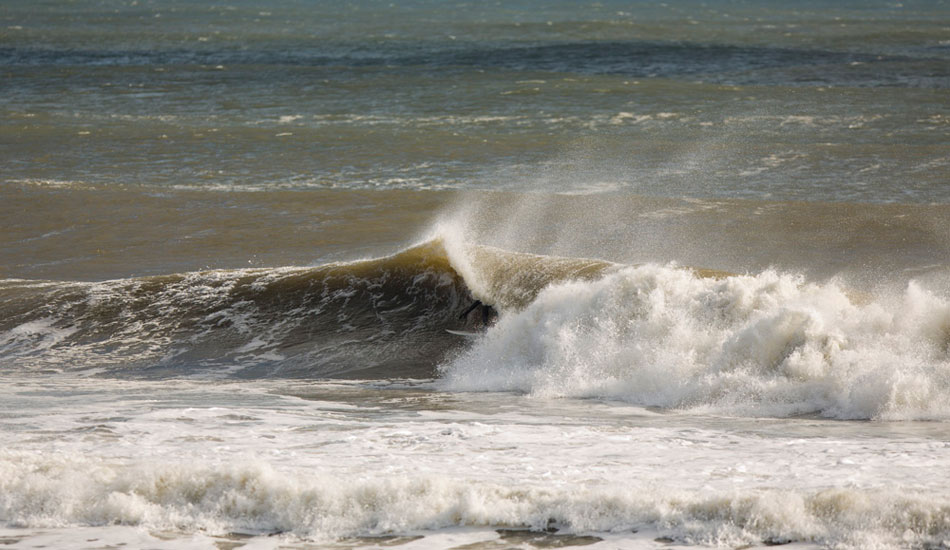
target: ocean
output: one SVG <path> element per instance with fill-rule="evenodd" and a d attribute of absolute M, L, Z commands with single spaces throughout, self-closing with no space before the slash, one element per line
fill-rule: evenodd
<path fill-rule="evenodd" d="M 557 548 L 624 549 L 948 549 L 950 538 L 950 4 L 942 0 L 704 0 L 628 1 L 4 0 L 0 7 L 0 543 L 9 548 L 505 550 Z M 463 314 L 477 300 L 497 313 L 485 326 L 479 311 Z"/>

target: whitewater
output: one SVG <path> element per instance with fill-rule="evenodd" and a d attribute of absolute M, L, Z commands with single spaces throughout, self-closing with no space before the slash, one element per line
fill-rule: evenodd
<path fill-rule="evenodd" d="M 680 545 L 757 546 L 780 543 L 861 548 L 940 544 L 948 526 L 946 480 L 933 474 L 947 469 L 947 452 L 940 428 L 844 426 L 823 419 L 739 420 L 630 407 L 613 402 L 434 392 L 426 383 L 290 383 L 220 384 L 179 382 L 162 385 L 73 380 L 52 389 L 36 382 L 6 386 L 4 403 L 17 404 L 43 396 L 51 406 L 17 418 L 47 436 L 23 441 L 1 455 L 4 516 L 11 519 L 6 535 L 26 545 L 60 533 L 90 533 L 89 539 L 61 546 L 90 549 L 112 540 L 153 547 L 210 544 L 239 536 L 255 541 L 252 547 L 377 546 L 394 537 L 414 540 L 407 547 L 445 547 L 480 541 L 486 548 L 507 530 L 531 531 L 540 542 L 582 537 L 607 547 L 646 548 Z M 42 440 L 56 438 L 55 449 Z"/>

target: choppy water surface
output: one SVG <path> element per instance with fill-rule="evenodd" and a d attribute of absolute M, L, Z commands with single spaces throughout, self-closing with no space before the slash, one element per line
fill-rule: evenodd
<path fill-rule="evenodd" d="M 947 422 L 950 418 L 950 102 L 950 7 L 944 2 L 743 2 L 589 3 L 295 2 L 12 2 L 0 6 L 0 373 L 0 540 L 11 547 L 288 548 L 657 548 L 661 547 L 944 548 L 950 538 Z M 495 306 L 499 319 L 487 329 L 460 314 L 476 299 Z M 477 331 L 474 339 L 448 334 L 445 328 Z"/>
<path fill-rule="evenodd" d="M 190 188 L 264 189 L 313 187 L 514 190 L 537 187 L 550 191 L 618 188 L 644 194 L 762 197 L 784 199 L 922 202 L 945 201 L 948 58 L 946 3 L 940 2 L 795 3 L 761 1 L 638 5 L 621 2 L 532 4 L 356 3 L 127 3 L 6 2 L 1 18 L 0 58 L 3 74 L 4 179 L 15 182 L 74 182 Z"/>

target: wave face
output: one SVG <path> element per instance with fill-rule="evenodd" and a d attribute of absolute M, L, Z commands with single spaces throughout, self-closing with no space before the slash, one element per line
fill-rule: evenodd
<path fill-rule="evenodd" d="M 643 406 L 771 416 L 816 415 L 845 419 L 946 418 L 950 412 L 950 302 L 912 282 L 898 295 L 853 295 L 837 282 L 809 283 L 797 276 L 771 271 L 742 276 L 704 277 L 691 271 L 654 265 L 619 269 L 597 280 L 567 282 L 546 287 L 527 308 L 502 318 L 478 343 L 442 368 L 445 387 L 456 390 L 520 391 L 543 396 L 603 397 L 625 400 Z"/>
<path fill-rule="evenodd" d="M 5 365 L 27 369 L 78 370 L 160 378 L 198 371 L 245 377 L 277 376 L 302 377 L 430 377 L 447 351 L 460 345 L 457 336 L 446 334 L 445 328 L 467 328 L 459 314 L 477 297 L 503 310 L 528 305 L 540 289 L 555 281 L 594 275 L 611 264 L 589 260 L 556 258 L 514 253 L 488 247 L 454 245 L 449 253 L 442 238 L 436 238 L 388 257 L 307 268 L 276 268 L 210 271 L 89 283 L 10 279 L 0 281 L 0 353 Z"/>
<path fill-rule="evenodd" d="M 383 370 L 393 376 L 417 376 L 431 372 L 431 363 L 448 345 L 443 329 L 463 305 L 464 286 L 447 262 L 439 243 L 429 243 L 383 259 L 301 268 L 223 270 L 92 283 L 9 280 L 0 282 L 0 354 L 7 364 L 36 369 L 105 369 L 111 372 L 161 377 L 203 367 L 240 369 L 243 376 L 277 375 L 292 376 L 339 376 Z"/>

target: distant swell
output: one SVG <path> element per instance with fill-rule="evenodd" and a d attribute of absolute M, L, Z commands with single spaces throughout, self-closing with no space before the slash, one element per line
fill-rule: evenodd
<path fill-rule="evenodd" d="M 89 67 L 168 65 L 224 66 L 238 65 L 331 67 L 343 70 L 354 68 L 455 71 L 462 69 L 537 71 L 594 75 L 623 75 L 635 77 L 700 77 L 708 81 L 748 84 L 779 84 L 794 85 L 844 81 L 857 86 L 899 86 L 943 88 L 947 86 L 946 62 L 938 57 L 911 57 L 823 50 L 646 41 L 584 41 L 540 44 L 445 44 L 437 42 L 390 43 L 371 48 L 345 43 L 321 43 L 319 49 L 307 42 L 298 43 L 295 48 L 276 49 L 265 46 L 254 48 L 215 47 L 147 49 L 78 49 L 0 47 L 0 64 L 8 66 L 66 66 Z M 861 73 L 845 70 L 852 64 L 866 65 Z"/>

